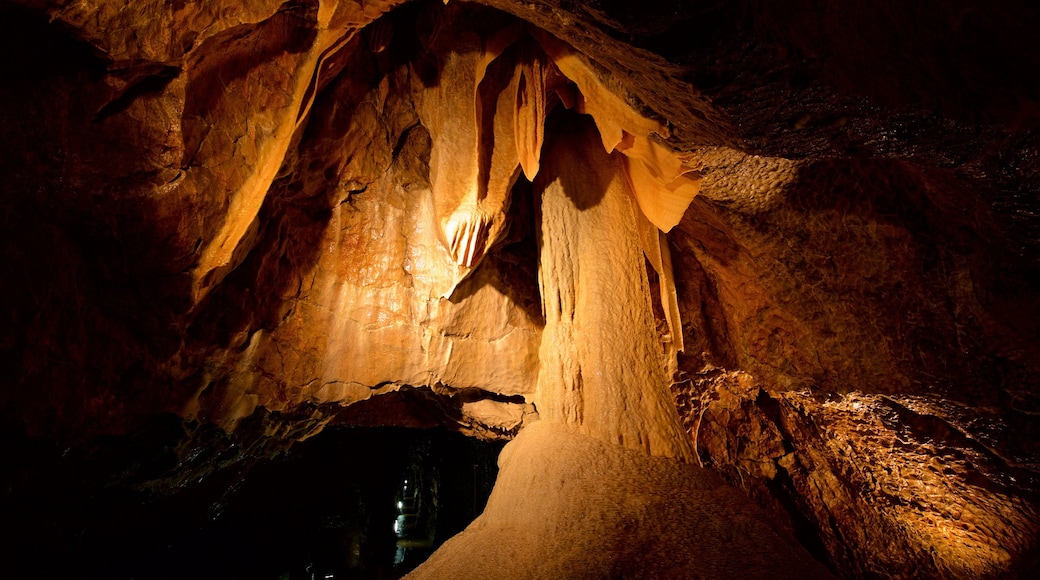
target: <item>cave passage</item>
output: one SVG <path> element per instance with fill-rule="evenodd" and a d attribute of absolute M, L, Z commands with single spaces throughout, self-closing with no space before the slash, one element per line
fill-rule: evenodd
<path fill-rule="evenodd" d="M 5 540 L 2 576 L 126 579 L 267 579 L 398 578 L 423 560 L 444 541 L 464 528 L 484 508 L 497 474 L 496 458 L 503 444 L 486 442 L 441 429 L 369 428 L 333 426 L 280 454 L 254 462 L 234 462 L 224 469 L 185 483 L 173 494 L 156 493 L 157 481 L 119 481 L 115 478 L 63 477 L 69 473 L 109 473 L 110 464 L 134 465 L 162 455 L 149 445 L 134 450 L 118 443 L 99 444 L 78 457 L 51 454 L 53 480 L 19 489 L 17 482 L 3 511 L 6 529 L 19 533 Z M 144 440 L 158 443 L 161 438 L 143 436 Z"/>

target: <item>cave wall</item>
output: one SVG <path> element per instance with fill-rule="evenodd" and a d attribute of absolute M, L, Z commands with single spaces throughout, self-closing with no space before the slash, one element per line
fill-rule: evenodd
<path fill-rule="evenodd" d="M 1032 548 L 1035 474 L 1028 468 L 1035 426 L 1030 394 L 1035 384 L 1033 343 L 1005 313 L 1009 303 L 992 299 L 1020 283 L 1003 278 L 1017 258 L 987 239 L 990 228 L 964 224 L 987 212 L 946 206 L 962 199 L 961 183 L 886 161 L 868 164 L 851 184 L 843 178 L 861 161 L 828 161 L 790 170 L 787 182 L 762 204 L 749 204 L 703 190 L 684 222 L 675 261 L 695 271 L 685 303 L 699 306 L 689 319 L 722 314 L 716 325 L 691 329 L 702 354 L 685 358 L 687 376 L 673 387 L 688 428 L 697 441 L 701 457 L 768 502 L 794 502 L 775 509 L 796 515 L 790 524 L 844 569 L 863 575 L 902 573 L 953 576 L 996 574 Z"/>
<path fill-rule="evenodd" d="M 426 110 L 451 50 L 429 39 L 440 26 L 503 28 L 513 19 L 463 3 L 357 3 L 345 2 L 140 3 L 128 9 L 101 2 L 3 4 L 5 54 L 0 91 L 0 124 L 5 311 L 0 350 L 6 378 L 0 400 L 5 430 L 63 445 L 134 433 L 165 412 L 241 434 L 242 442 L 301 438 L 330 422 L 441 423 L 484 437 L 509 437 L 531 414 L 544 343 L 533 200 L 523 178 L 487 226 L 495 239 L 473 269 L 435 227 L 444 204 L 430 187 L 433 144 L 445 140 Z M 669 383 L 697 461 L 718 471 L 768 509 L 835 570 L 846 575 L 973 576 L 1025 571 L 1035 566 L 1038 355 L 1038 171 L 1036 8 L 1026 3 L 928 5 L 735 2 L 660 2 L 636 11 L 624 3 L 502 2 L 486 2 L 564 40 L 593 63 L 601 84 L 669 133 L 655 137 L 699 175 L 699 193 L 668 237 L 684 345 Z M 400 389 L 411 389 L 437 414 L 419 419 Z"/>

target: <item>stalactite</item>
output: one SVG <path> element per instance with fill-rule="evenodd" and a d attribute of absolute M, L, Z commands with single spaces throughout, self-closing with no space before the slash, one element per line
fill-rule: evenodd
<path fill-rule="evenodd" d="M 666 235 L 650 222 L 641 212 L 636 218 L 636 225 L 642 250 L 659 279 L 659 296 L 669 330 L 669 334 L 663 338 L 667 346 L 665 353 L 665 366 L 669 371 L 669 376 L 674 369 L 676 352 L 684 350 L 684 346 L 678 302 L 670 253 Z"/>
<path fill-rule="evenodd" d="M 518 65 L 520 81 L 517 87 L 515 103 L 515 140 L 521 166 L 528 180 L 533 180 L 538 173 L 541 151 L 544 138 L 544 125 L 547 112 L 547 76 L 546 65 L 531 46 L 524 46 Z"/>
<path fill-rule="evenodd" d="M 441 81 L 424 95 L 421 114 L 432 134 L 431 179 L 438 217 L 447 249 L 460 268 L 455 285 L 471 271 L 504 231 L 504 214 L 519 167 L 530 181 L 539 173 L 545 118 L 557 101 L 590 115 L 596 123 L 605 152 L 623 153 L 623 171 L 630 191 L 642 212 L 638 219 L 644 251 L 661 280 L 661 300 L 669 326 L 667 368 L 674 367 L 674 352 L 683 350 L 681 324 L 667 244 L 656 232 L 643 231 L 645 222 L 665 233 L 677 224 L 699 188 L 700 178 L 682 163 L 677 154 L 651 138 L 651 134 L 668 137 L 667 125 L 640 114 L 600 81 L 600 75 L 568 46 L 542 32 L 510 26 L 479 39 L 471 32 L 452 29 L 437 32 L 440 37 L 453 39 L 443 64 Z M 572 99 L 566 86 L 572 84 L 578 88 Z"/>
<path fill-rule="evenodd" d="M 422 90 L 418 112 L 432 139 L 430 178 L 434 199 L 436 217 L 447 249 L 460 268 L 452 284 L 444 289 L 445 296 L 477 265 L 489 245 L 493 244 L 503 230 L 509 192 L 515 179 L 518 162 L 511 135 L 504 134 L 512 118 L 498 118 L 503 90 L 482 90 L 482 86 L 500 81 L 500 74 L 487 79 L 489 66 L 516 40 L 522 30 L 519 26 L 507 27 L 484 37 L 467 28 L 449 25 L 432 33 L 427 48 L 440 57 L 440 77 L 435 85 Z M 507 107 L 511 115 L 512 103 Z"/>

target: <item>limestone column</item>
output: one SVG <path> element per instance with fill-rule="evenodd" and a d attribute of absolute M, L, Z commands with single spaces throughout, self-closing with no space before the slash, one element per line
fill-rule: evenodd
<path fill-rule="evenodd" d="M 588 117 L 567 113 L 557 120 L 542 156 L 542 166 L 533 191 L 540 197 L 539 228 L 539 281 L 546 322 L 539 354 L 541 365 L 534 399 L 542 419 L 571 427 L 578 432 L 655 455 L 689 460 L 693 457 L 689 440 L 681 426 L 670 394 L 664 368 L 664 352 L 655 329 L 650 290 L 636 226 L 637 208 L 624 176 L 621 155 L 607 155 L 595 127 Z"/>

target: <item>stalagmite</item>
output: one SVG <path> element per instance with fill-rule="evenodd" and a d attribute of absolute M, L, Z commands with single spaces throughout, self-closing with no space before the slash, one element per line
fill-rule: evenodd
<path fill-rule="evenodd" d="M 568 431 L 565 427 L 541 421 L 527 427 L 501 452 L 499 476 L 484 512 L 469 527 L 451 539 L 406 578 L 410 580 L 444 580 L 458 578 L 487 578 L 503 580 L 591 578 L 768 578 L 805 580 L 831 578 L 826 569 L 788 536 L 779 532 L 745 495 L 705 469 L 637 452 Z"/>

